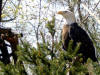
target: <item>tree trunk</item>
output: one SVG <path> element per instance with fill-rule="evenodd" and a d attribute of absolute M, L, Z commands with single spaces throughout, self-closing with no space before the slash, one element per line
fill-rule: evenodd
<path fill-rule="evenodd" d="M 2 17 L 1 19 L 2 11 L 2 0 L 0 0 L 0 23 L 2 19 Z"/>

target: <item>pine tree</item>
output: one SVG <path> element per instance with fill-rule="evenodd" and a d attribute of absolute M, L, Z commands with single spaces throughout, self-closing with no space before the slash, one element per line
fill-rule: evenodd
<path fill-rule="evenodd" d="M 42 41 L 40 44 L 38 41 L 37 46 L 37 48 L 32 47 L 32 46 L 25 41 L 20 45 L 18 47 L 18 52 L 16 52 L 18 56 L 18 59 L 16 64 L 11 63 L 6 65 L 1 62 L 0 65 L 0 75 L 28 75 L 28 73 L 29 71 L 29 74 L 36 75 L 65 75 L 69 73 L 69 75 L 88 75 L 86 74 L 93 75 L 99 75 L 100 73 L 100 68 L 98 64 L 93 62 L 89 59 L 86 64 L 81 63 L 82 61 L 81 54 L 77 54 L 78 51 L 80 47 L 81 43 L 78 43 L 74 51 L 72 48 L 73 41 L 72 39 L 69 43 L 68 50 L 66 51 L 62 50 L 61 46 L 62 44 L 61 40 L 60 42 L 55 42 L 54 37 L 56 31 L 54 27 L 55 27 L 55 20 L 54 16 L 51 22 L 50 20 L 47 24 L 47 28 L 52 37 L 52 44 L 51 46 L 53 47 L 49 47 L 49 42 L 46 42 L 46 39 L 44 39 L 44 36 L 42 32 L 39 33 L 41 33 Z M 30 70 L 27 69 L 29 68 Z"/>

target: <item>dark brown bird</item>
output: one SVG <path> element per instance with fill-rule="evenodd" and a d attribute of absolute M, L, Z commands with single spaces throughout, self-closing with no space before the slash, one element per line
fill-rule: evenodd
<path fill-rule="evenodd" d="M 78 42 L 82 43 L 81 44 L 80 48 L 78 52 L 79 53 L 81 53 L 83 58 L 83 62 L 86 62 L 88 58 L 91 58 L 94 62 L 97 61 L 96 54 L 95 53 L 95 49 L 93 45 L 93 43 L 89 36 L 88 35 L 85 30 L 84 30 L 79 26 L 78 25 L 76 21 L 75 22 L 75 17 L 73 13 L 70 11 L 59 11 L 58 14 L 62 15 L 66 20 L 67 23 L 68 24 L 64 25 L 62 32 L 63 30 L 62 34 L 62 38 L 64 51 L 65 50 L 67 50 L 69 41 L 72 40 L 73 40 L 73 48 L 75 48 L 76 47 Z"/>

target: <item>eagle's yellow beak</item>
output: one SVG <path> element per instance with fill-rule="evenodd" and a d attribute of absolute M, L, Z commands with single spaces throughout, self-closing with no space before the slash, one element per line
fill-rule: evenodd
<path fill-rule="evenodd" d="M 63 14 L 63 11 L 59 11 L 59 12 L 56 13 L 58 14 Z"/>

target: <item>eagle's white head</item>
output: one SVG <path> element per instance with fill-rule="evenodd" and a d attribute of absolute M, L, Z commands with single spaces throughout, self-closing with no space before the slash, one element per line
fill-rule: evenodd
<path fill-rule="evenodd" d="M 60 14 L 61 15 L 66 19 L 67 25 L 71 25 L 71 24 L 76 22 L 75 17 L 73 12 L 69 11 L 60 11 L 56 14 Z"/>

